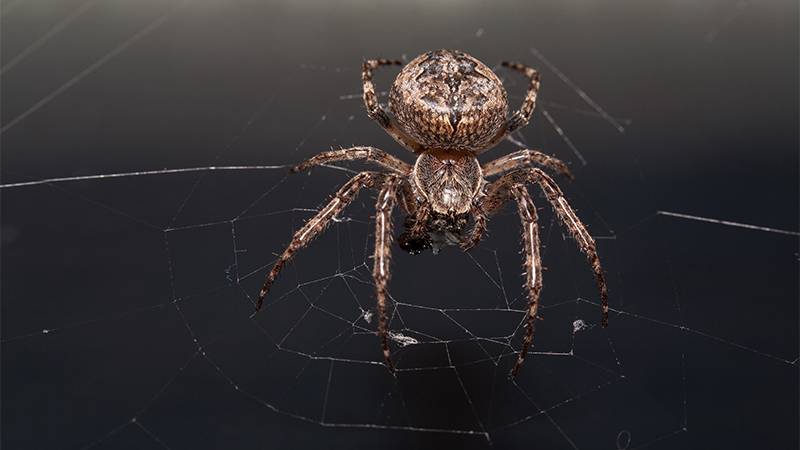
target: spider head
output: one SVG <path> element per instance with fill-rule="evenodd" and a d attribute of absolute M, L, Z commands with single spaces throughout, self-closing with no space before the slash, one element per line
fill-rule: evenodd
<path fill-rule="evenodd" d="M 424 147 L 454 150 L 477 153 L 488 148 L 496 136 L 503 131 L 507 115 L 507 95 L 501 81 L 491 69 L 473 57 L 460 51 L 438 50 L 421 55 L 404 67 L 393 83 L 389 95 L 389 106 L 401 129 Z"/>
<path fill-rule="evenodd" d="M 480 190 L 483 181 L 480 166 L 476 158 L 462 153 L 445 150 L 423 152 L 417 159 L 412 176 L 417 192 L 423 196 L 431 206 L 433 215 L 441 219 L 441 223 L 457 223 L 459 218 L 467 215 L 472 208 L 473 200 Z"/>

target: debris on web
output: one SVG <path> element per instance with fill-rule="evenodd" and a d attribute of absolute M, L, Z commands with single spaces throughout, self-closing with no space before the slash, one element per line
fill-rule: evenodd
<path fill-rule="evenodd" d="M 399 344 L 400 346 L 405 347 L 411 345 L 419 344 L 419 341 L 417 339 L 410 336 L 407 336 L 399 332 L 389 331 L 388 335 L 391 340 Z"/>
<path fill-rule="evenodd" d="M 589 329 L 590 327 L 586 322 L 580 319 L 573 321 L 572 325 L 573 327 L 573 331 L 572 329 L 573 334 L 577 334 L 579 332 Z"/>

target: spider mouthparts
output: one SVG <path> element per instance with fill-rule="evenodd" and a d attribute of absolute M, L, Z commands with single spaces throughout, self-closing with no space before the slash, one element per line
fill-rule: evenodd
<path fill-rule="evenodd" d="M 432 248 L 430 240 L 427 236 L 414 236 L 410 233 L 406 232 L 399 236 L 397 242 L 401 249 L 413 255 L 419 254 L 428 249 Z"/>

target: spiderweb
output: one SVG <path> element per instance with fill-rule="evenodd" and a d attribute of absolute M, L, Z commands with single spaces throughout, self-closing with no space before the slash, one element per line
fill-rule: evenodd
<path fill-rule="evenodd" d="M 333 146 L 368 144 L 394 150 L 387 138 L 363 116 L 357 66 L 304 62 L 288 67 L 299 84 L 322 80 L 313 108 L 291 111 L 280 89 L 292 83 L 280 79 L 220 127 L 198 134 L 214 141 L 199 154 L 138 170 L 136 160 L 116 162 L 122 170 L 55 172 L 51 178 L 23 157 L 4 157 L 3 204 L 3 442 L 12 448 L 34 441 L 37 447 L 99 448 L 292 446 L 349 445 L 499 447 L 531 443 L 547 448 L 685 448 L 712 436 L 722 442 L 748 443 L 767 423 L 777 428 L 762 441 L 786 443 L 796 439 L 797 313 L 797 221 L 784 227 L 727 218 L 728 209 L 695 203 L 687 192 L 672 193 L 675 202 L 651 200 L 660 195 L 637 150 L 607 157 L 638 179 L 616 181 L 598 147 L 627 142 L 639 122 L 616 116 L 542 50 L 529 47 L 522 58 L 541 68 L 548 82 L 532 124 L 490 153 L 492 158 L 518 147 L 543 148 L 570 162 L 579 179 L 574 185 L 560 182 L 597 241 L 611 290 L 610 328 L 599 328 L 600 311 L 590 270 L 539 194 L 545 275 L 541 314 L 531 353 L 516 380 L 507 377 L 521 344 L 526 300 L 522 285 L 518 219 L 512 206 L 491 221 L 489 235 L 475 251 L 410 256 L 395 247 L 390 291 L 392 352 L 399 368 L 395 377 L 384 368 L 377 336 L 371 269 L 373 193 L 364 193 L 282 273 L 260 313 L 253 315 L 254 300 L 265 274 L 298 226 L 314 214 L 328 195 L 360 169 L 359 165 L 318 167 L 308 174 L 286 176 L 286 165 Z M 37 129 L 28 123 L 59 97 L 169 21 L 188 4 L 179 2 L 129 30 L 130 35 L 30 106 L 3 115 L 4 153 L 27 147 L 25 134 Z M 96 6 L 92 1 L 81 4 L 2 67 L 9 72 Z M 758 410 L 751 432 L 730 431 L 746 399 L 769 398 L 773 403 Z M 713 44 L 748 4 L 739 3 L 702 35 Z M 453 46 L 488 47 L 484 27 L 453 41 Z M 648 197 L 634 196 L 620 209 L 620 195 L 630 189 L 649 189 Z M 522 81 L 506 76 L 512 101 L 520 101 Z M 386 73 L 377 85 L 387 87 L 392 74 Z M 265 148 L 287 149 L 264 156 Z"/>

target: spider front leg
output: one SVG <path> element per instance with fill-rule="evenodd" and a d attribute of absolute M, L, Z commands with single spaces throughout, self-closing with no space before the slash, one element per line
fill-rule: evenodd
<path fill-rule="evenodd" d="M 394 372 L 394 365 L 391 359 L 388 338 L 388 316 L 386 310 L 386 302 L 387 286 L 390 276 L 391 248 L 393 236 L 393 228 L 392 213 L 394 208 L 401 179 L 393 177 L 386 180 L 378 196 L 376 204 L 375 229 L 375 241 L 373 277 L 376 288 L 377 309 L 379 318 L 378 325 L 378 334 L 380 339 L 385 361 L 390 371 Z"/>
<path fill-rule="evenodd" d="M 256 305 L 256 311 L 260 310 L 264 300 L 276 278 L 286 264 L 296 252 L 306 246 L 318 235 L 323 231 L 331 220 L 353 201 L 357 193 L 364 187 L 372 187 L 385 176 L 374 172 L 361 172 L 352 178 L 338 190 L 328 204 L 324 207 L 302 227 L 294 233 L 292 240 L 268 274 L 260 291 Z"/>
<path fill-rule="evenodd" d="M 412 166 L 397 158 L 377 148 L 366 146 L 358 146 L 345 149 L 333 150 L 319 153 L 290 169 L 294 173 L 307 170 L 314 166 L 325 164 L 338 161 L 363 159 L 377 164 L 395 173 L 403 175 L 411 172 Z"/>

